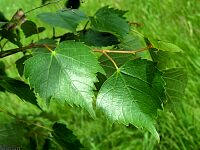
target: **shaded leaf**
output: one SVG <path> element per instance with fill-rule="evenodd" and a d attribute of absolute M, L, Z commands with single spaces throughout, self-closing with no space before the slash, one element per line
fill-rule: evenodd
<path fill-rule="evenodd" d="M 8 22 L 9 21 L 1 11 L 0 12 L 0 22 Z"/>
<path fill-rule="evenodd" d="M 30 55 L 26 55 L 22 57 L 15 62 L 16 66 L 17 69 L 20 76 L 23 76 L 24 70 L 24 64 L 25 60 L 26 60 L 32 56 Z"/>
<path fill-rule="evenodd" d="M 182 58 L 183 57 L 183 53 L 177 52 L 172 52 L 159 50 L 155 48 L 150 48 L 149 50 L 152 60 L 157 63 L 157 67 L 162 70 L 164 69 L 177 67 L 177 64 L 178 60 Z"/>
<path fill-rule="evenodd" d="M 104 47 L 118 44 L 119 42 L 116 36 L 113 35 L 109 33 L 105 32 L 100 32 L 92 30 L 88 30 L 83 32 L 80 34 L 80 41 L 81 41 L 90 46 L 103 47 L 104 45 Z"/>
<path fill-rule="evenodd" d="M 77 27 L 80 22 L 87 19 L 87 17 L 84 13 L 79 10 L 75 9 L 76 10 L 67 9 L 69 10 L 65 10 L 52 13 L 53 12 L 48 12 L 39 14 L 38 17 L 40 20 L 55 27 L 59 27 L 67 29 L 71 31 L 75 32 Z"/>
<path fill-rule="evenodd" d="M 3 61 L 0 61 L 0 76 L 6 76 L 5 67 L 5 65 Z"/>
<path fill-rule="evenodd" d="M 67 41 L 67 40 L 71 40 L 78 41 L 78 39 L 79 37 L 73 33 L 67 33 L 63 35 L 60 37 L 60 42 Z"/>
<path fill-rule="evenodd" d="M 57 41 L 54 41 L 56 40 L 45 38 L 47 39 L 42 39 L 36 42 L 36 44 L 42 44 L 47 46 L 51 49 L 54 50 L 57 45 Z M 49 51 L 45 46 L 44 48 L 40 47 L 41 48 L 33 48 L 32 51 L 32 55 L 34 55 L 38 53 L 39 52 L 49 52 Z"/>
<path fill-rule="evenodd" d="M 9 20 L 5 17 L 3 13 L 0 11 L 0 28 L 4 26 L 4 25 L 8 23 Z"/>
<path fill-rule="evenodd" d="M 20 37 L 19 34 L 15 33 L 15 31 L 13 30 L 2 29 L 1 31 L 0 29 L 0 36 L 8 40 L 12 43 L 18 46 L 19 47 L 23 46 L 22 45 L 20 41 Z"/>
<path fill-rule="evenodd" d="M 39 108 L 40 108 L 38 104 L 37 103 L 36 97 L 32 90 L 30 89 L 29 85 L 25 83 L 22 81 L 11 78 L 5 76 L 3 77 L 4 76 L 0 77 L 0 86 L 1 86 L 9 92 L 15 94 L 21 99 L 26 101 L 38 107 Z"/>
<path fill-rule="evenodd" d="M 51 146 L 51 141 L 49 139 L 45 139 L 44 146 L 43 144 L 42 150 L 49 150 Z"/>
<path fill-rule="evenodd" d="M 99 61 L 101 65 L 105 71 L 106 72 L 106 76 L 109 77 L 116 71 L 116 69 L 112 62 L 104 55 L 103 55 L 99 57 Z M 112 58 L 116 63 L 118 67 L 119 67 L 126 63 L 127 61 L 132 60 L 136 58 L 135 55 L 128 54 L 124 54 L 110 53 L 109 56 L 112 57 Z"/>
<path fill-rule="evenodd" d="M 97 75 L 98 82 L 95 83 L 96 91 L 99 91 L 104 82 L 108 79 L 107 78 L 104 74 L 98 72 Z"/>
<path fill-rule="evenodd" d="M 79 140 L 77 138 L 70 129 L 67 128 L 66 125 L 59 123 L 55 123 L 53 126 L 53 132 L 52 134 L 57 143 L 61 144 L 60 145 L 63 149 L 64 150 L 79 150 L 83 147 Z"/>
<path fill-rule="evenodd" d="M 90 18 L 91 24 L 92 29 L 95 30 L 102 32 L 108 32 L 117 36 L 122 37 L 129 33 L 129 26 L 125 19 L 122 17 L 121 12 L 119 15 L 119 12 L 117 10 L 113 11 L 113 9 L 106 6 L 106 7 L 101 8 L 96 12 L 95 16 Z"/>
<path fill-rule="evenodd" d="M 30 150 L 37 150 L 37 142 L 35 138 L 33 137 L 29 137 L 29 142 Z"/>
<path fill-rule="evenodd" d="M 157 140 L 159 140 L 159 136 L 154 126 L 154 121 L 157 115 L 157 109 L 162 109 L 162 104 L 164 99 L 165 91 L 164 87 L 164 83 L 161 72 L 154 66 L 153 62 L 140 59 L 136 59 L 138 60 L 130 61 L 125 64 L 116 72 L 110 77 L 105 82 L 102 86 L 99 93 L 97 97 L 97 107 L 104 111 L 108 118 L 114 121 L 127 125 L 130 123 L 138 127 L 143 127 L 152 133 Z"/>
<path fill-rule="evenodd" d="M 6 22 L 0 22 L 0 29 L 2 27 L 6 24 L 8 23 Z"/>
<path fill-rule="evenodd" d="M 26 38 L 31 36 L 35 34 L 38 34 L 44 31 L 46 29 L 44 27 L 40 27 L 38 28 L 36 24 L 34 22 L 27 20 L 26 22 L 21 25 L 21 29 L 22 29 L 24 33 Z"/>
<path fill-rule="evenodd" d="M 164 80 L 166 83 L 165 87 L 166 91 L 166 94 L 168 102 L 167 105 L 171 105 L 176 109 L 177 104 L 179 104 L 183 98 L 185 90 L 187 83 L 187 74 L 184 70 L 183 68 L 173 68 L 169 69 L 163 70 L 163 76 Z"/>
<path fill-rule="evenodd" d="M 50 52 L 48 51 L 38 51 L 34 56 L 29 59 L 25 61 L 25 77 L 29 78 L 30 84 L 40 96 L 48 101 L 52 98 L 56 99 L 60 101 L 65 101 L 70 104 L 74 104 L 80 106 L 84 108 L 93 116 L 95 115 L 92 104 L 93 99 L 94 95 L 93 91 L 95 88 L 94 83 L 97 79 L 95 74 L 98 72 L 104 73 L 102 68 L 98 63 L 97 59 L 90 48 L 81 43 L 77 42 L 70 41 L 66 41 L 59 44 L 55 51 Z"/>

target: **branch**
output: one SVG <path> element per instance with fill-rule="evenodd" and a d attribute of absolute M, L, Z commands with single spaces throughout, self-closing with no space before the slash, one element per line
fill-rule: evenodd
<path fill-rule="evenodd" d="M 39 44 L 33 43 L 31 44 L 30 45 L 18 48 L 11 49 L 9 50 L 1 51 L 0 54 L 0 58 L 3 58 L 10 55 L 15 54 L 19 52 L 24 52 L 29 49 L 36 48 L 47 48 L 47 46 L 49 51 L 52 48 L 54 48 L 54 46 L 45 44 Z M 94 49 L 93 52 L 99 52 L 104 54 L 107 53 L 112 53 L 127 54 L 136 54 L 136 53 L 145 51 L 149 49 L 150 48 L 152 48 L 152 45 L 150 45 L 147 47 L 136 50 L 127 51 L 123 50 L 104 50 Z"/>
<path fill-rule="evenodd" d="M 57 3 L 63 0 L 57 0 L 55 1 L 49 2 L 45 4 L 32 9 L 24 13 L 26 14 L 31 12 L 35 10 L 46 6 L 52 4 Z"/>
<path fill-rule="evenodd" d="M 0 53 L 0 58 L 2 58 L 10 55 L 15 54 L 19 52 L 23 52 L 29 49 L 36 48 L 46 48 L 46 45 L 44 44 L 37 44 L 33 43 L 29 45 L 24 47 L 16 48 L 8 50 L 2 51 Z M 48 47 L 52 47 L 54 46 L 48 45 Z"/>
<path fill-rule="evenodd" d="M 150 48 L 152 48 L 152 46 L 150 46 L 136 50 L 131 50 L 127 51 L 123 50 L 100 50 L 96 49 L 92 50 L 95 52 L 99 52 L 104 54 L 105 53 L 111 53 L 126 54 L 136 54 L 136 53 L 145 51 L 149 49 Z"/>

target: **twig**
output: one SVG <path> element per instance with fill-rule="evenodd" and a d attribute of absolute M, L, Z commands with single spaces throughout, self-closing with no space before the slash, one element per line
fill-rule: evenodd
<path fill-rule="evenodd" d="M 45 48 L 47 47 L 43 44 L 37 44 L 33 43 L 29 45 L 24 47 L 16 48 L 8 50 L 2 51 L 0 53 L 0 58 L 2 58 L 10 55 L 15 54 L 19 52 L 23 52 L 29 49 L 34 48 Z M 48 46 L 48 47 L 52 47 L 53 49 L 53 46 L 49 45 Z"/>
<path fill-rule="evenodd" d="M 25 13 L 25 14 L 30 13 L 30 12 L 35 10 L 46 6 L 52 4 L 57 3 L 63 0 L 57 0 L 55 1 L 49 2 L 45 4 L 32 9 L 26 12 Z"/>
<path fill-rule="evenodd" d="M 30 43 L 30 45 L 18 48 L 10 49 L 11 50 L 0 51 L 0 58 L 3 58 L 10 55 L 15 54 L 19 52 L 24 52 L 29 49 L 34 48 L 46 48 L 51 51 L 52 51 L 51 49 L 55 47 L 53 45 L 41 44 L 32 43 L 31 45 Z M 94 49 L 93 52 L 99 52 L 104 54 L 105 53 L 112 53 L 127 54 L 135 54 L 139 52 L 142 52 L 149 49 L 150 48 L 152 48 L 152 45 L 150 45 L 147 47 L 136 50 L 127 51 L 123 50 L 104 50 Z"/>
<path fill-rule="evenodd" d="M 116 69 L 117 71 L 119 69 L 115 61 L 105 52 L 102 53 L 112 62 Z"/>
<path fill-rule="evenodd" d="M 142 52 L 149 49 L 149 48 L 153 48 L 150 46 L 136 50 L 130 50 L 132 51 L 128 50 L 130 51 L 121 50 L 117 51 L 119 50 L 99 50 L 97 49 L 93 50 L 94 52 L 107 53 L 114 53 L 127 54 L 135 54 L 139 52 Z"/>

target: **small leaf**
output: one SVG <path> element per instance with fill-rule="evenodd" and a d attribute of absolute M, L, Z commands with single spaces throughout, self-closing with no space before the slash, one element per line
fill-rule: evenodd
<path fill-rule="evenodd" d="M 30 84 L 40 96 L 48 101 L 52 98 L 56 99 L 60 101 L 65 101 L 71 105 L 72 104 L 83 107 L 94 117 L 95 115 L 92 104 L 94 95 L 93 90 L 95 89 L 94 82 L 98 81 L 97 80 L 96 75 L 97 72 L 105 73 L 101 67 L 98 63 L 97 59 L 90 48 L 81 43 L 77 42 L 70 41 L 66 41 L 59 44 L 55 51 L 50 52 L 46 51 L 38 51 L 34 56 L 29 59 L 25 61 L 25 77 L 29 78 Z"/>
<path fill-rule="evenodd" d="M 121 38 L 119 46 L 118 44 L 119 48 L 119 49 L 128 50 L 135 50 L 146 47 L 144 39 L 142 38 L 138 35 L 135 33 L 131 32 L 125 36 L 122 38 Z"/>
<path fill-rule="evenodd" d="M 157 48 L 159 50 L 173 52 L 183 52 L 183 50 L 181 48 L 174 44 L 167 42 L 155 39 L 149 39 L 154 48 Z"/>
<path fill-rule="evenodd" d="M 24 56 L 16 61 L 16 63 L 15 61 L 16 67 L 20 76 L 23 76 L 24 70 L 24 64 L 25 60 L 26 60 L 32 56 L 30 55 L 26 55 Z"/>
<path fill-rule="evenodd" d="M 164 83 L 161 72 L 154 66 L 153 62 L 140 59 L 136 59 L 138 60 L 130 61 L 125 64 L 116 72 L 110 77 L 105 82 L 102 86 L 99 93 L 97 97 L 97 107 L 104 111 L 104 112 L 108 118 L 114 121 L 127 125 L 130 123 L 138 127 L 143 127 L 150 131 L 158 141 L 159 140 L 159 136 L 154 126 L 154 121 L 157 115 L 157 109 L 162 109 L 162 104 L 164 99 L 163 95 L 165 94 Z"/>
<path fill-rule="evenodd" d="M 75 32 L 77 27 L 80 22 L 87 19 L 87 17 L 84 13 L 79 10 L 75 9 L 75 10 L 70 9 L 68 10 L 59 11 L 54 13 L 49 12 L 45 13 L 42 13 L 38 15 L 38 18 L 42 21 L 53 26 L 54 27 L 59 27 L 67 29 L 71 31 Z"/>
<path fill-rule="evenodd" d="M 116 36 L 113 35 L 109 33 L 105 32 L 100 32 L 92 30 L 89 30 L 82 32 L 80 36 L 80 41 L 81 41 L 90 46 L 103 47 L 114 45 L 118 44 L 119 42 Z"/>
<path fill-rule="evenodd" d="M 70 129 L 67 128 L 66 125 L 59 123 L 55 123 L 53 126 L 53 132 L 52 134 L 57 143 L 64 149 L 62 150 L 79 150 L 84 147 L 82 145 L 80 142 Z"/>
<path fill-rule="evenodd" d="M 34 22 L 27 20 L 26 22 L 21 25 L 21 29 L 22 29 L 24 33 L 26 38 L 31 36 L 35 34 L 38 34 L 44 31 L 46 29 L 44 27 L 40 27 L 38 28 L 36 24 Z"/>
<path fill-rule="evenodd" d="M 122 16 L 118 11 L 113 11 L 113 9 L 106 6 L 100 9 L 96 12 L 95 16 L 90 18 L 91 24 L 92 29 L 101 32 L 107 32 L 115 35 L 121 37 L 125 36 L 129 31 L 129 26 L 125 19 Z"/>
<path fill-rule="evenodd" d="M 15 94 L 21 99 L 26 101 L 38 107 L 39 108 L 40 108 L 37 102 L 35 95 L 32 90 L 31 91 L 29 85 L 25 83 L 22 81 L 7 77 L 5 77 L 5 76 L 0 78 L 0 86 L 1 86 L 9 92 Z"/>

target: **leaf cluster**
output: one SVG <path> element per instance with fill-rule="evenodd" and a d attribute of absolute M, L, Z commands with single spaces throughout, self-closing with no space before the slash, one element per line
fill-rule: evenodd
<path fill-rule="evenodd" d="M 131 124 L 139 128 L 146 128 L 159 142 L 159 136 L 155 127 L 158 109 L 162 110 L 169 103 L 178 102 L 183 94 L 186 84 L 186 76 L 182 68 L 177 68 L 175 61 L 177 56 L 181 56 L 182 50 L 174 44 L 142 36 L 133 30 L 131 26 L 124 16 L 126 12 L 106 6 L 100 9 L 92 16 L 88 16 L 80 10 L 76 9 L 66 9 L 55 12 L 45 12 L 37 15 L 36 17 L 53 28 L 53 36 L 45 39 L 37 39 L 27 46 L 23 47 L 19 33 L 23 33 L 25 38 L 33 37 L 45 31 L 45 27 L 38 27 L 37 24 L 30 20 L 24 21 L 24 14 L 19 15 L 19 11 L 15 15 L 15 20 L 8 21 L 1 13 L 0 33 L 1 41 L 6 40 L 18 46 L 17 51 L 9 50 L 4 50 L 5 45 L 1 43 L 1 49 L 0 56 L 4 57 L 6 53 L 13 54 L 19 52 L 23 52 L 23 56 L 16 62 L 16 67 L 23 81 L 8 77 L 5 70 L 5 65 L 1 61 L 0 84 L 0 91 L 16 94 L 21 99 L 31 103 L 44 112 L 37 101 L 37 97 L 42 98 L 49 105 L 52 100 L 65 104 L 80 106 L 90 113 L 91 117 L 96 118 L 95 110 L 99 108 L 111 122 L 117 122 L 126 125 Z M 66 149 L 80 149 L 82 146 L 70 130 L 63 124 L 54 122 L 52 129 L 45 135 L 44 146 L 46 150 L 49 146 L 52 136 L 57 146 Z M 67 32 L 57 36 L 55 32 L 57 28 L 63 28 Z M 34 144 L 37 141 L 30 135 L 30 142 Z M 84 27 L 80 29 L 80 24 Z"/>

